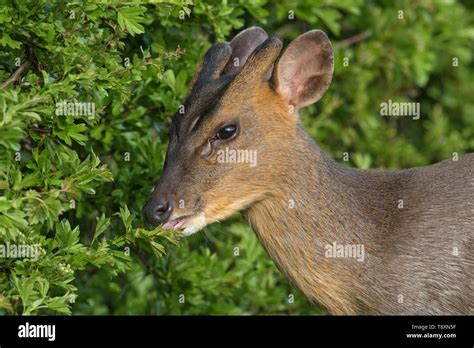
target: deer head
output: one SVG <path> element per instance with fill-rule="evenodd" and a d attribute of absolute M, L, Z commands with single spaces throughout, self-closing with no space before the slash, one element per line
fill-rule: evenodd
<path fill-rule="evenodd" d="M 326 35 L 320 30 L 309 31 L 292 41 L 276 64 L 282 46 L 281 41 L 275 37 L 269 38 L 262 28 L 253 27 L 239 33 L 229 44 L 217 43 L 209 49 L 191 82 L 183 107 L 174 115 L 170 129 L 169 144 L 162 176 L 144 210 L 150 222 L 163 225 L 163 229 L 180 230 L 185 236 L 195 233 L 205 226 L 243 210 L 273 194 L 276 180 L 283 178 L 288 170 L 287 160 L 295 150 L 296 131 L 299 121 L 297 117 L 298 109 L 318 101 L 329 86 L 333 72 L 333 58 L 331 45 Z"/>

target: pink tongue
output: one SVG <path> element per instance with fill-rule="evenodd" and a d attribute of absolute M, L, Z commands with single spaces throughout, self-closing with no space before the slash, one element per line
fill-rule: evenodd
<path fill-rule="evenodd" d="M 165 223 L 162 227 L 163 230 L 175 230 L 182 226 L 183 220 L 178 218 L 178 219 L 171 220 Z"/>
<path fill-rule="evenodd" d="M 164 230 L 173 230 L 174 226 L 176 225 L 178 221 L 176 220 L 171 220 L 167 222 L 162 226 L 163 231 Z"/>

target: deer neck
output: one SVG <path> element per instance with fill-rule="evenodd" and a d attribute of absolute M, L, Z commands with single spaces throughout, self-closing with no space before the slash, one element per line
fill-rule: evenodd
<path fill-rule="evenodd" d="M 296 143 L 293 147 L 295 151 L 289 154 L 284 160 L 293 169 L 276 177 L 275 188 L 267 197 L 251 206 L 244 214 L 247 220 L 266 250 L 282 272 L 310 299 L 326 308 L 330 313 L 339 314 L 355 313 L 357 309 L 353 302 L 359 287 L 353 273 L 362 273 L 360 260 L 338 260 L 330 257 L 337 257 L 334 253 L 328 255 L 328 250 L 333 249 L 335 245 L 357 245 L 360 241 L 361 236 L 370 231 L 373 227 L 363 222 L 368 220 L 360 217 L 364 215 L 356 199 L 356 186 L 359 180 L 357 172 L 339 165 L 325 154 L 304 131 L 301 126 L 298 126 Z"/>

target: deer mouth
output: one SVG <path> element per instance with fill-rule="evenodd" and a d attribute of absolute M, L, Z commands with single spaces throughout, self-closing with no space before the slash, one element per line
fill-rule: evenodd
<path fill-rule="evenodd" d="M 163 224 L 162 229 L 165 230 L 174 230 L 183 229 L 186 227 L 184 226 L 187 219 L 193 216 L 194 215 L 186 215 L 188 216 L 183 216 L 173 219 L 170 220 Z"/>
<path fill-rule="evenodd" d="M 181 234 L 187 236 L 197 232 L 206 226 L 206 221 L 203 213 L 198 214 L 194 214 L 183 216 L 178 217 L 170 220 L 163 224 L 161 228 L 165 230 L 181 231 Z"/>

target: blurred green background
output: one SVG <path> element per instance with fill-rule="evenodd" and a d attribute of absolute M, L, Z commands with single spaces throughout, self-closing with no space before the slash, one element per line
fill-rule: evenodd
<path fill-rule="evenodd" d="M 335 49 L 335 77 L 322 101 L 301 111 L 301 118 L 310 135 L 334 158 L 342 163 L 344 151 L 350 155 L 346 165 L 362 168 L 403 168 L 425 165 L 474 150 L 473 46 L 474 42 L 473 2 L 448 0 L 398 1 L 323 0 L 243 1 L 114 1 L 90 3 L 86 1 L 0 0 L 0 163 L 0 243 L 41 245 L 39 260 L 0 258 L 0 313 L 6 315 L 37 314 L 262 314 L 324 314 L 322 310 L 309 304 L 283 277 L 240 216 L 206 228 L 203 232 L 178 242 L 172 234 L 145 228 L 140 212 L 161 172 L 166 149 L 169 120 L 183 100 L 188 83 L 205 51 L 216 41 L 228 41 L 241 30 L 255 24 L 286 42 L 315 27 L 328 33 Z M 420 102 L 422 118 L 380 117 L 380 103 L 388 100 Z M 95 102 L 96 117 L 55 115 L 57 102 Z M 20 79 L 8 80 L 22 65 Z"/>

